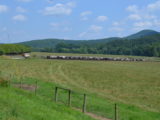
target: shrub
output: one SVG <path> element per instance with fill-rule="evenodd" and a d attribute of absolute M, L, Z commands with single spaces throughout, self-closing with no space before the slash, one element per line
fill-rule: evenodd
<path fill-rule="evenodd" d="M 3 78 L 0 78 L 0 86 L 4 87 L 8 87 L 9 85 L 9 81 Z"/>
<path fill-rule="evenodd" d="M 0 55 L 9 54 L 19 54 L 26 53 L 31 51 L 29 47 L 23 45 L 17 44 L 0 44 Z"/>

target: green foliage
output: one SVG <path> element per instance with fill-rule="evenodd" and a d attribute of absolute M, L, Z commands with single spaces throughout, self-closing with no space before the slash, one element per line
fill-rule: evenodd
<path fill-rule="evenodd" d="M 135 39 L 147 36 L 159 34 L 159 32 L 152 30 L 143 30 L 135 34 L 134 34 L 131 35 L 125 38 L 129 39 Z"/>
<path fill-rule="evenodd" d="M 78 53 L 101 54 L 105 54 L 122 55 L 128 55 L 145 56 L 151 56 L 160 57 L 160 35 L 153 35 L 153 36 L 141 38 L 135 39 L 127 39 L 115 40 L 108 42 L 104 44 L 105 43 L 93 44 L 78 44 L 78 45 L 73 44 L 61 43 L 57 44 L 54 50 L 53 51 L 61 53 Z"/>
<path fill-rule="evenodd" d="M 146 56 L 152 56 L 159 57 L 160 55 L 160 34 L 157 32 L 149 30 L 145 30 L 133 35 L 129 36 L 125 38 L 110 38 L 95 40 L 63 40 L 53 39 L 39 40 L 20 43 L 26 45 L 31 46 L 33 51 L 50 52 L 65 53 L 70 53 L 97 54 L 103 54 L 122 55 L 127 55 Z"/>
<path fill-rule="evenodd" d="M 9 85 L 9 81 L 5 79 L 0 77 L 0 86 L 4 87 L 8 87 Z"/>
<path fill-rule="evenodd" d="M 108 38 L 93 40 L 71 40 L 55 39 L 48 39 L 38 40 L 34 40 L 26 42 L 18 43 L 24 45 L 29 46 L 31 47 L 33 51 L 46 51 L 44 50 L 48 48 L 50 49 L 54 49 L 56 45 L 60 43 L 73 44 L 90 44 L 105 43 L 116 39 L 120 39 L 121 38 L 116 38 L 117 37 L 113 38 Z"/>
<path fill-rule="evenodd" d="M 1 44 L 0 47 L 0 55 L 9 54 L 19 54 L 27 52 L 30 52 L 30 48 L 23 45 L 15 44 Z"/>

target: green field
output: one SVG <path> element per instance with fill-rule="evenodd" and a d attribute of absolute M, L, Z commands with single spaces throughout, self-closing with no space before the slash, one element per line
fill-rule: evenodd
<path fill-rule="evenodd" d="M 87 111 L 104 117 L 113 119 L 114 113 L 114 103 L 118 103 L 118 115 L 121 120 L 159 120 L 160 118 L 160 73 L 160 63 L 151 61 L 149 62 L 127 62 L 105 61 L 78 61 L 68 60 L 70 61 L 62 60 L 50 60 L 35 58 L 43 54 L 39 53 L 33 53 L 33 58 L 25 60 L 14 60 L 1 58 L 0 63 L 0 76 L 7 79 L 11 80 L 11 82 L 16 82 L 22 80 L 26 84 L 34 84 L 34 80 L 38 80 L 38 87 L 37 96 L 34 96 L 34 93 L 29 92 L 12 87 L 10 88 L 5 88 L 1 87 L 0 94 L 0 120 L 10 120 L 9 115 L 14 120 L 15 115 L 17 115 L 18 120 L 26 120 L 30 119 L 45 120 L 49 120 L 53 119 L 60 120 L 64 119 L 69 120 L 75 119 L 76 120 L 80 119 L 87 120 L 92 119 L 80 113 L 70 109 L 66 107 L 62 104 L 55 104 L 53 101 L 54 91 L 54 87 L 57 86 L 68 88 L 81 93 L 87 93 Z M 81 107 L 82 96 L 74 93 L 72 100 L 72 106 L 79 108 Z M 60 91 L 61 93 L 59 99 L 63 102 L 65 102 L 67 93 Z M 156 61 L 160 58 L 146 58 L 148 59 Z M 44 56 L 48 53 L 43 53 Z M 33 109 L 33 112 L 29 111 Z M 67 55 L 65 54 L 59 54 L 62 55 Z M 15 96 L 15 99 L 12 98 Z M 17 111 L 16 113 L 13 111 Z M 38 110 L 39 112 L 35 111 Z"/>

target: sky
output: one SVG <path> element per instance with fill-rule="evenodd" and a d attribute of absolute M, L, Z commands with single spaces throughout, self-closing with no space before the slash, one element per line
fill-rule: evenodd
<path fill-rule="evenodd" d="M 50 38 L 68 39 L 79 40 L 85 40 L 102 38 L 115 37 L 123 37 L 137 32 L 144 29 L 150 29 L 160 31 L 160 0 L 0 0 L 0 43 L 15 43 L 19 42 L 39 39 Z"/>

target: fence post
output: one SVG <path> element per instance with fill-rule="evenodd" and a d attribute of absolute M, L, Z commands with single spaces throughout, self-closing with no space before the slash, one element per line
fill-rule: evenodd
<path fill-rule="evenodd" d="M 58 87 L 55 87 L 55 102 L 57 102 L 57 99 Z"/>
<path fill-rule="evenodd" d="M 8 82 L 10 88 L 11 85 L 12 75 L 10 73 L 9 84 Z"/>
<path fill-rule="evenodd" d="M 37 95 L 37 87 L 38 87 L 37 83 L 38 84 L 36 79 L 36 83 L 34 84 L 36 84 L 35 88 L 35 95 Z"/>
<path fill-rule="evenodd" d="M 115 120 L 118 120 L 117 113 L 117 104 L 115 104 L 115 118 L 114 116 Z"/>
<path fill-rule="evenodd" d="M 22 76 L 20 79 L 20 88 L 22 88 Z"/>
<path fill-rule="evenodd" d="M 68 90 L 68 106 L 71 106 L 71 90 Z"/>
<path fill-rule="evenodd" d="M 84 94 L 83 105 L 82 112 L 85 113 L 86 111 L 86 94 Z"/>

